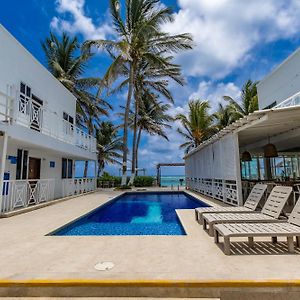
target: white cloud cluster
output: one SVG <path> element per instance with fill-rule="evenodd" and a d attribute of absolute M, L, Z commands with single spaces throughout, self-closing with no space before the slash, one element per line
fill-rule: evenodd
<path fill-rule="evenodd" d="M 235 68 L 242 65 L 247 59 L 256 45 L 272 41 L 283 38 L 290 38 L 299 33 L 300 19 L 300 0 L 253 0 L 249 1 L 245 0 L 178 0 L 179 11 L 174 15 L 175 19 L 174 23 L 165 25 L 164 30 L 173 33 L 179 33 L 188 32 L 193 35 L 195 46 L 193 50 L 177 55 L 178 62 L 182 64 L 186 75 L 197 76 L 207 76 L 214 79 L 219 79 L 227 75 Z"/>
<path fill-rule="evenodd" d="M 223 96 L 229 96 L 236 100 L 240 100 L 241 93 L 240 88 L 233 83 L 234 82 L 225 83 L 221 82 L 219 83 L 215 83 L 211 81 L 201 81 L 198 86 L 198 90 L 191 94 L 190 99 L 195 99 L 208 100 L 211 105 L 212 112 L 213 111 L 215 111 L 219 102 L 223 102 Z"/>
<path fill-rule="evenodd" d="M 80 33 L 87 39 L 105 39 L 106 35 L 111 33 L 112 30 L 110 25 L 105 22 L 100 25 L 95 25 L 92 19 L 86 15 L 84 8 L 85 0 L 56 0 L 56 9 L 59 14 L 63 15 L 62 17 L 53 17 L 50 25 L 51 29 L 61 32 L 62 31 L 68 32 L 73 34 Z M 69 14 L 68 19 L 64 19 L 64 14 Z"/>

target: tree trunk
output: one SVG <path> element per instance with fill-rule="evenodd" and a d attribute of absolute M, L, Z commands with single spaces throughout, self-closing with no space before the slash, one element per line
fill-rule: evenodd
<path fill-rule="evenodd" d="M 138 151 L 141 137 L 141 133 L 142 131 L 141 126 L 138 131 L 137 141 L 136 146 L 136 155 L 135 160 L 136 158 L 135 166 L 136 164 L 136 169 L 138 169 Z M 136 174 L 137 176 L 137 173 Z"/>
<path fill-rule="evenodd" d="M 135 176 L 136 174 L 136 159 L 137 151 L 136 147 L 137 143 L 137 124 L 139 108 L 139 96 L 137 91 L 135 94 L 135 109 L 134 116 L 133 133 L 133 137 L 132 154 L 132 158 L 131 175 L 129 183 L 129 185 L 133 185 Z"/>
<path fill-rule="evenodd" d="M 128 146 L 127 148 L 128 140 L 128 124 L 130 108 L 131 100 L 133 91 L 134 81 L 134 68 L 133 63 L 130 63 L 130 67 L 129 82 L 127 100 L 125 110 L 124 122 L 123 135 L 123 153 L 122 174 L 122 178 L 121 185 L 124 186 L 127 184 L 127 164 Z"/>
<path fill-rule="evenodd" d="M 101 170 L 100 166 L 100 162 L 98 160 L 98 172 L 97 177 L 99 178 L 102 170 Z"/>

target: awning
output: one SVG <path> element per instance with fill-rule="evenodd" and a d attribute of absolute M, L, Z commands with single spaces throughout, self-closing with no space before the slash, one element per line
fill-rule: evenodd
<path fill-rule="evenodd" d="M 239 146 L 251 150 L 257 151 L 261 150 L 261 147 L 268 142 L 268 137 L 270 137 L 272 143 L 276 143 L 279 151 L 282 151 L 294 148 L 300 147 L 300 106 L 293 106 L 289 107 L 257 111 L 240 119 L 226 127 L 206 141 L 201 144 L 195 149 L 186 155 L 185 158 L 189 157 L 201 149 L 219 140 L 223 137 L 231 133 L 238 133 L 239 142 Z"/>

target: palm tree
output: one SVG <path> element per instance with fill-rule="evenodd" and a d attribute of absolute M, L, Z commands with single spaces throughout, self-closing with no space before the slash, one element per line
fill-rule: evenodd
<path fill-rule="evenodd" d="M 62 33 L 62 38 L 60 39 L 51 32 L 50 36 L 42 43 L 42 47 L 45 53 L 47 60 L 48 69 L 77 99 L 77 113 L 82 116 L 85 114 L 84 106 L 95 100 L 95 96 L 89 91 L 93 88 L 98 86 L 101 81 L 99 78 L 91 77 L 83 77 L 87 64 L 92 55 L 88 53 L 83 54 L 77 53 L 81 47 L 76 37 L 71 39 L 66 33 Z"/>
<path fill-rule="evenodd" d="M 171 127 L 168 123 L 174 120 L 167 112 L 170 108 L 170 104 L 165 104 L 161 101 L 158 101 L 158 96 L 152 93 L 143 93 L 141 100 L 139 108 L 137 120 L 136 125 L 137 131 L 136 140 L 132 149 L 133 153 L 133 158 L 135 161 L 135 166 L 138 170 L 138 151 L 140 143 L 142 132 L 144 132 L 150 135 L 158 135 L 168 140 L 167 134 L 164 129 L 171 128 Z M 134 120 L 136 115 L 134 112 L 131 117 L 133 128 L 135 125 Z"/>
<path fill-rule="evenodd" d="M 96 131 L 101 125 L 100 120 L 100 116 L 104 116 L 102 115 L 108 116 L 108 114 L 107 107 L 111 109 L 113 108 L 107 103 L 106 102 L 99 99 L 98 102 L 95 98 L 94 101 L 92 101 L 88 103 L 83 105 L 84 113 L 80 119 L 79 120 L 79 124 L 83 127 L 88 131 L 89 135 L 94 136 Z M 87 177 L 88 167 L 88 161 L 85 161 L 84 173 L 83 177 Z"/>
<path fill-rule="evenodd" d="M 51 32 L 50 36 L 42 43 L 42 47 L 45 53 L 47 60 L 48 68 L 53 75 L 77 98 L 77 114 L 76 119 L 78 124 L 87 129 L 87 130 L 90 135 L 94 135 L 95 131 L 95 126 L 99 121 L 100 115 L 108 115 L 108 109 L 112 109 L 111 105 L 106 101 L 95 96 L 91 91 L 93 88 L 98 87 L 101 81 L 99 78 L 83 77 L 88 60 L 93 56 L 89 53 L 81 54 L 77 54 L 81 47 L 76 37 L 71 39 L 66 33 L 63 33 L 61 40 Z M 85 161 L 84 173 L 84 177 L 86 177 L 88 168 L 88 161 Z"/>
<path fill-rule="evenodd" d="M 234 117 L 235 113 L 235 108 L 231 105 L 230 104 L 225 106 L 221 103 L 219 103 L 219 106 L 218 111 L 213 114 L 213 116 L 215 120 L 217 129 L 220 130 L 221 130 L 235 121 Z"/>
<path fill-rule="evenodd" d="M 241 98 L 241 103 L 240 103 L 229 96 L 223 96 L 224 100 L 228 101 L 232 107 L 233 108 L 232 113 L 232 117 L 235 121 L 236 120 L 245 116 L 257 110 L 258 110 L 258 103 L 257 86 L 258 82 L 253 82 L 249 79 L 244 85 L 242 89 Z"/>
<path fill-rule="evenodd" d="M 195 148 L 201 144 L 205 140 L 212 136 L 216 132 L 216 128 L 213 123 L 214 119 L 213 115 L 210 115 L 209 112 L 210 106 L 208 101 L 195 100 L 191 100 L 188 104 L 189 108 L 188 117 L 182 114 L 178 114 L 175 119 L 180 121 L 184 129 L 178 128 L 177 131 L 185 138 L 186 142 L 181 145 L 180 144 L 180 148 L 185 148 L 185 152 L 187 153 L 193 148 Z"/>
<path fill-rule="evenodd" d="M 187 34 L 171 35 L 161 31 L 162 25 L 164 23 L 172 21 L 172 9 L 160 5 L 159 0 L 126 0 L 125 12 L 121 11 L 121 6 L 119 0 L 110 0 L 110 10 L 113 20 L 113 24 L 117 37 L 115 41 L 109 40 L 104 40 L 88 41 L 85 45 L 85 49 L 89 49 L 93 46 L 106 49 L 109 54 L 113 54 L 115 58 L 108 69 L 104 78 L 106 84 L 111 84 L 118 76 L 124 76 L 124 65 L 128 71 L 127 86 L 128 86 L 127 99 L 125 109 L 123 135 L 123 153 L 122 176 L 122 185 L 126 184 L 127 178 L 126 174 L 127 170 L 128 138 L 128 128 L 129 114 L 131 102 L 134 91 L 135 81 L 139 62 L 144 60 L 152 66 L 162 69 L 169 63 L 165 57 L 167 53 L 176 52 L 186 49 L 191 49 L 191 36 Z"/>
<path fill-rule="evenodd" d="M 106 164 L 122 164 L 119 160 L 122 156 L 120 152 L 122 151 L 123 146 L 122 142 L 122 138 L 117 136 L 117 128 L 111 122 L 107 121 L 103 121 L 99 124 L 99 128 L 96 129 L 97 148 L 98 152 L 98 178 L 104 169 Z"/>

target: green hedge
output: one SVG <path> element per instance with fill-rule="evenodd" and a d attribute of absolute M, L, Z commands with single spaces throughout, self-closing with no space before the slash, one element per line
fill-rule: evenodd
<path fill-rule="evenodd" d="M 102 182 L 114 182 L 114 186 L 116 187 L 121 185 L 121 177 L 117 176 L 113 176 L 106 172 L 104 172 L 102 176 L 97 179 L 98 187 L 102 187 L 100 186 L 104 183 Z M 149 187 L 153 186 L 154 180 L 154 178 L 150 176 L 137 176 L 136 178 L 135 176 L 134 184 L 132 184 L 136 187 Z M 127 179 L 127 183 L 129 180 L 129 176 Z"/>
<path fill-rule="evenodd" d="M 102 187 L 101 186 L 100 182 L 114 182 L 114 186 L 119 186 L 121 183 L 121 177 L 117 176 L 113 176 L 106 172 L 104 172 L 102 176 L 97 178 L 98 187 Z"/>
<path fill-rule="evenodd" d="M 134 186 L 137 187 L 149 187 L 153 186 L 154 178 L 150 176 L 137 176 L 136 178 L 135 176 L 134 182 Z"/>

